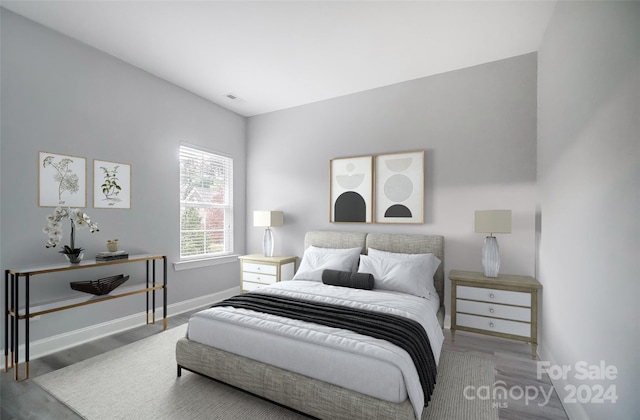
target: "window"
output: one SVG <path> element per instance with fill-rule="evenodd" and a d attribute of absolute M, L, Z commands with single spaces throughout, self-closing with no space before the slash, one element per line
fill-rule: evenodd
<path fill-rule="evenodd" d="M 180 146 L 180 258 L 220 256 L 233 252 L 233 159 L 185 146 Z"/>

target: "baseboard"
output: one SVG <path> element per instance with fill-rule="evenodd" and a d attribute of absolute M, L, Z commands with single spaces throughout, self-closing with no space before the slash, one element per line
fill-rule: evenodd
<path fill-rule="evenodd" d="M 560 392 L 557 390 L 564 390 L 567 385 L 571 385 L 567 379 L 562 378 L 556 379 L 550 378 L 551 381 L 563 407 L 567 415 L 570 420 L 577 419 L 584 420 L 584 419 L 588 420 L 589 416 L 584 407 L 580 402 L 570 403 L 565 403 Z M 538 354 L 538 361 L 547 361 L 552 366 L 558 366 L 558 364 L 550 351 L 543 346 L 539 345 L 537 354 Z"/>
<path fill-rule="evenodd" d="M 30 342 L 30 360 L 32 360 L 101 338 L 144 325 L 146 318 L 146 312 L 142 312 L 99 324 Z M 168 305 L 167 310 L 169 317 L 198 309 L 235 295 L 239 293 L 239 288 L 235 287 L 223 291 Z M 162 322 L 163 316 L 163 311 L 160 307 L 156 312 L 155 323 Z M 19 352 L 22 364 L 24 355 L 24 345 L 20 345 Z"/>
<path fill-rule="evenodd" d="M 222 300 L 236 295 L 240 293 L 240 287 L 234 287 L 223 291 L 175 303 L 168 306 L 168 314 L 169 316 L 177 315 L 207 306 Z"/>

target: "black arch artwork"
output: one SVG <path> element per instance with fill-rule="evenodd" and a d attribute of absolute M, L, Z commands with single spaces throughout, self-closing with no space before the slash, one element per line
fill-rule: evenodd
<path fill-rule="evenodd" d="M 403 205 L 396 204 L 389 207 L 385 212 L 384 216 L 391 218 L 411 218 L 412 214 L 409 208 Z"/>
<path fill-rule="evenodd" d="M 336 200 L 334 206 L 335 222 L 366 222 L 366 204 L 364 198 L 359 194 L 353 191 L 349 191 L 341 194 Z"/>

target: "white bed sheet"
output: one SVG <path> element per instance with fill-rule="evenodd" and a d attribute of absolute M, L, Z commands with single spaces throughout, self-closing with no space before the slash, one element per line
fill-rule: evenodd
<path fill-rule="evenodd" d="M 201 311 L 193 315 L 189 322 L 188 339 L 247 357 L 381 399 L 398 403 L 409 397 L 419 419 L 424 404 L 424 400 L 416 369 L 408 353 L 400 348 L 386 341 L 344 330 L 247 310 L 224 307 L 218 307 Z M 418 321 L 426 330 L 437 364 L 444 337 L 436 315 L 439 305 L 438 298 L 427 299 L 401 293 L 377 290 L 372 291 L 324 285 L 320 281 L 284 281 L 253 292 L 295 297 L 400 315 Z"/>

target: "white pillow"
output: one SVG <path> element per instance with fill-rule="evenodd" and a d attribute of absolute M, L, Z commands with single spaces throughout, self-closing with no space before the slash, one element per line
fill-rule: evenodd
<path fill-rule="evenodd" d="M 428 298 L 430 294 L 437 298 L 438 295 L 434 285 L 434 275 L 441 262 L 434 254 L 406 254 L 387 252 L 369 248 L 367 260 L 375 260 L 376 262 L 367 261 L 367 269 L 373 269 L 377 270 L 377 274 L 372 272 L 375 280 L 375 287 L 380 289 L 393 290 Z M 361 259 L 359 272 L 369 272 L 364 270 Z"/>
<path fill-rule="evenodd" d="M 342 271 L 349 271 L 353 272 L 357 271 L 358 262 L 362 248 L 337 249 L 325 248 L 310 246 L 305 251 L 302 260 L 293 280 L 305 280 L 322 281 L 322 272 L 326 269 L 330 269 Z"/>

